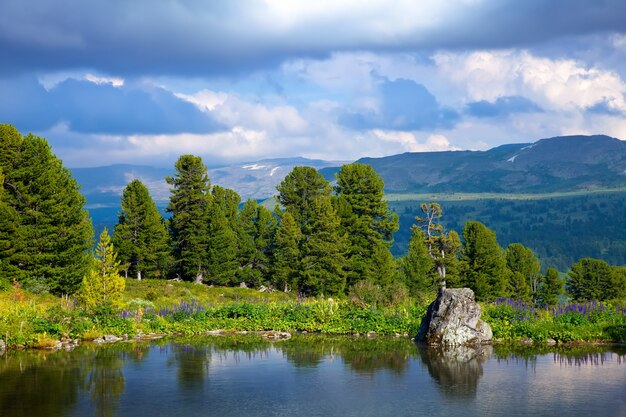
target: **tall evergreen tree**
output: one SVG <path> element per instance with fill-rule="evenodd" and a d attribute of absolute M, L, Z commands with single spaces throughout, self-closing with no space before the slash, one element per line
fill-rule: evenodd
<path fill-rule="evenodd" d="M 394 261 L 389 249 L 392 243 L 392 234 L 398 230 L 398 216 L 389 209 L 383 193 L 384 183 L 382 179 L 370 165 L 354 163 L 342 166 L 337 175 L 337 185 L 335 189 L 338 195 L 335 205 L 341 221 L 341 232 L 347 234 L 349 240 L 348 259 L 348 285 L 352 285 L 360 280 L 370 280 L 381 283 L 389 282 L 394 274 Z"/>
<path fill-rule="evenodd" d="M 279 201 L 285 209 L 294 219 L 301 233 L 299 245 L 300 258 L 298 264 L 301 269 L 299 279 L 299 290 L 311 294 L 335 294 L 344 290 L 346 282 L 345 273 L 346 264 L 345 255 L 347 249 L 345 236 L 340 233 L 340 220 L 331 202 L 331 196 L 332 188 L 319 172 L 310 167 L 296 167 L 286 177 L 277 188 L 280 193 L 278 197 Z"/>
<path fill-rule="evenodd" d="M 7 274 L 20 281 L 34 281 L 39 285 L 47 287 L 56 293 L 72 293 L 76 291 L 90 264 L 88 251 L 93 238 L 93 230 L 87 212 L 83 209 L 86 199 L 80 194 L 78 185 L 69 172 L 53 154 L 45 139 L 29 134 L 23 138 L 12 126 L 0 125 L 0 167 L 4 175 L 4 191 L 1 199 L 9 207 L 4 209 L 12 219 L 10 225 L 0 226 L 0 239 L 4 236 L 4 248 L 0 247 L 0 273 Z M 6 244 L 7 236 L 10 244 Z"/>
<path fill-rule="evenodd" d="M 106 227 L 101 234 L 98 244 L 95 250 L 95 256 L 92 267 L 88 274 L 84 277 L 80 291 L 80 297 L 85 304 L 90 307 L 101 305 L 106 305 L 119 306 L 125 287 L 125 279 L 119 275 L 119 263 Z"/>
<path fill-rule="evenodd" d="M 259 204 L 254 200 L 249 199 L 245 202 L 243 207 L 239 214 L 239 219 L 241 231 L 239 242 L 239 277 L 241 281 L 258 286 L 269 281 L 270 277 L 273 238 L 276 231 L 277 224 L 276 219 L 269 210 Z"/>
<path fill-rule="evenodd" d="M 346 283 L 345 270 L 346 264 L 345 253 L 347 249 L 348 242 L 346 237 L 337 233 L 340 221 L 328 197 L 318 196 L 310 204 L 312 214 L 307 225 L 310 232 L 309 236 L 303 235 L 303 242 L 301 243 L 300 278 L 299 286 L 301 291 L 312 294 L 333 295 L 343 293 Z"/>
<path fill-rule="evenodd" d="M 282 218 L 275 235 L 275 244 L 273 268 L 273 282 L 275 286 L 282 289 L 286 292 L 295 289 L 299 289 L 299 276 L 300 268 L 299 264 L 301 259 L 299 247 L 302 235 L 298 225 L 290 212 L 285 212 Z"/>
<path fill-rule="evenodd" d="M 222 205 L 214 202 L 210 205 L 209 209 L 208 236 L 209 238 L 207 250 L 207 267 L 208 277 L 205 278 L 209 283 L 220 285 L 232 285 L 236 284 L 236 275 L 238 268 L 238 255 L 237 236 L 232 227 L 232 224 L 224 213 Z"/>
<path fill-rule="evenodd" d="M 239 205 L 242 199 L 236 191 L 215 185 L 211 192 L 213 204 L 209 217 L 209 259 L 210 281 L 222 285 L 232 285 L 237 283 L 238 263 L 239 256 L 243 242 L 243 232 L 239 216 Z"/>
<path fill-rule="evenodd" d="M 172 215 L 169 223 L 173 247 L 173 254 L 178 272 L 184 280 L 194 280 L 199 283 L 203 281 L 208 269 L 209 258 L 208 253 L 209 238 L 208 223 L 209 214 L 212 204 L 209 181 L 206 167 L 202 162 L 201 158 L 193 155 L 182 155 L 175 164 L 176 172 L 175 176 L 166 178 L 167 183 L 172 186 L 169 205 L 167 209 Z"/>
<path fill-rule="evenodd" d="M 566 282 L 566 289 L 571 296 L 576 301 L 583 301 L 596 300 L 600 301 L 615 298 L 623 289 L 614 287 L 614 272 L 608 264 L 603 260 L 588 258 L 583 258 L 574 264 L 569 272 Z"/>
<path fill-rule="evenodd" d="M 537 298 L 539 305 L 543 307 L 556 305 L 558 303 L 559 297 L 563 292 L 563 281 L 559 277 L 558 271 L 554 268 L 548 268 L 545 276 L 541 281 L 538 290 Z"/>
<path fill-rule="evenodd" d="M 438 283 L 434 274 L 434 262 L 429 253 L 426 244 L 426 240 L 423 231 L 417 226 L 412 226 L 412 236 L 410 240 L 406 256 L 402 258 L 400 262 L 406 285 L 412 295 L 416 295 L 436 289 Z"/>
<path fill-rule="evenodd" d="M 531 249 L 519 243 L 512 243 L 507 248 L 505 252 L 506 256 L 507 266 L 513 274 L 518 273 L 525 279 L 521 281 L 518 276 L 510 281 L 509 287 L 511 292 L 511 297 L 517 294 L 518 299 L 529 300 L 537 292 L 541 276 L 540 272 L 541 265 L 538 259 Z M 524 294 L 524 299 L 518 297 Z"/>
<path fill-rule="evenodd" d="M 163 219 L 150 195 L 149 190 L 141 181 L 135 179 L 127 185 L 123 192 L 121 203 L 121 211 L 118 217 L 118 222 L 114 229 L 113 244 L 117 252 L 119 261 L 123 264 L 129 265 L 128 272 L 140 279 L 144 276 L 150 278 L 161 278 L 165 276 L 169 261 L 169 246 L 167 230 Z"/>
<path fill-rule="evenodd" d="M 459 282 L 458 269 L 458 257 L 461 246 L 457 232 L 451 231 L 446 234 L 443 227 L 439 221 L 443 214 L 441 207 L 438 202 L 422 203 L 420 207 L 424 217 L 417 216 L 415 219 L 418 227 L 423 231 L 428 252 L 431 257 L 440 282 L 441 287 L 448 285 L 455 286 Z"/>
<path fill-rule="evenodd" d="M 505 255 L 497 242 L 495 233 L 480 222 L 470 221 L 465 224 L 463 231 L 465 245 L 462 255 L 464 284 L 474 290 L 477 300 L 487 300 L 507 296 L 507 286 L 511 272 L 507 269 Z"/>
<path fill-rule="evenodd" d="M 291 213 L 304 235 L 308 234 L 310 228 L 309 224 L 311 219 L 314 215 L 314 201 L 319 197 L 331 198 L 332 188 L 328 182 L 318 171 L 311 167 L 295 167 L 276 188 L 279 192 L 278 199 L 283 208 Z"/>

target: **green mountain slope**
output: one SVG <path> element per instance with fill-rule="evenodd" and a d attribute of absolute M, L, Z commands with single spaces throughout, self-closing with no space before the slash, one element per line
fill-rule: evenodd
<path fill-rule="evenodd" d="M 401 154 L 382 158 L 363 158 L 358 161 L 372 166 L 384 179 L 386 193 L 428 193 L 432 192 L 499 193 L 532 193 L 566 191 L 584 189 L 626 187 L 626 142 L 603 135 L 590 136 L 568 136 L 543 139 L 531 144 L 504 145 L 485 151 L 456 151 Z M 331 178 L 336 170 L 331 168 L 321 170 L 327 178 Z"/>

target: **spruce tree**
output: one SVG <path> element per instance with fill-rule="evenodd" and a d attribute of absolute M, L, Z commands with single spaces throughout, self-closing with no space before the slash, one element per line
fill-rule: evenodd
<path fill-rule="evenodd" d="M 538 259 L 530 248 L 518 243 L 511 243 L 505 251 L 508 268 L 514 273 L 519 273 L 525 278 L 525 284 L 523 284 L 517 279 L 511 282 L 510 288 L 513 293 L 524 293 L 528 292 L 530 297 L 537 292 L 539 283 L 541 277 L 540 273 L 541 265 Z"/>
<path fill-rule="evenodd" d="M 299 290 L 299 276 L 300 268 L 299 264 L 301 259 L 299 246 L 302 236 L 300 229 L 290 212 L 283 213 L 283 215 L 275 235 L 275 245 L 273 267 L 273 282 L 276 287 L 281 289 L 286 292 L 294 289 Z"/>
<path fill-rule="evenodd" d="M 172 214 L 169 224 L 173 248 L 173 256 L 177 271 L 184 280 L 194 280 L 200 284 L 207 272 L 209 261 L 208 249 L 209 241 L 208 219 L 212 204 L 209 181 L 206 167 L 202 162 L 201 158 L 193 155 L 182 155 L 175 164 L 176 172 L 175 176 L 166 178 L 167 183 L 171 185 L 170 201 L 167 211 Z"/>
<path fill-rule="evenodd" d="M 431 291 L 436 289 L 438 284 L 434 270 L 434 262 L 429 253 L 426 244 L 426 240 L 423 231 L 417 226 L 411 227 L 412 233 L 406 256 L 401 259 L 400 263 L 406 285 L 409 291 L 412 296 Z"/>
<path fill-rule="evenodd" d="M 557 304 L 559 300 L 559 296 L 563 293 L 563 282 L 559 277 L 558 271 L 554 268 L 548 268 L 545 275 L 539 285 L 537 297 L 539 305 L 543 307 L 552 306 Z"/>
<path fill-rule="evenodd" d="M 507 289 L 508 295 L 511 299 L 524 301 L 527 302 L 532 300 L 533 294 L 531 288 L 528 284 L 526 276 L 522 273 L 518 271 L 511 271 Z"/>
<path fill-rule="evenodd" d="M 222 285 L 233 285 L 237 283 L 238 261 L 243 235 L 238 212 L 241 197 L 233 190 L 214 185 L 211 192 L 212 198 L 212 206 L 208 221 L 209 221 L 209 269 L 211 282 Z"/>
<path fill-rule="evenodd" d="M 310 167 L 296 167 L 285 178 L 277 188 L 279 192 L 278 200 L 287 212 L 291 214 L 301 233 L 299 245 L 300 258 L 298 264 L 301 269 L 298 284 L 299 290 L 312 295 L 323 294 L 335 294 L 344 290 L 346 282 L 345 278 L 347 241 L 344 235 L 340 233 L 340 220 L 331 202 L 331 196 L 332 188 L 319 172 Z"/>
<path fill-rule="evenodd" d="M 588 258 L 584 258 L 573 264 L 568 274 L 566 285 L 566 289 L 574 301 L 584 301 L 595 300 L 599 301 L 616 298 L 623 289 L 614 287 L 614 273 L 609 265 L 603 260 Z"/>
<path fill-rule="evenodd" d="M 398 217 L 389 208 L 383 192 L 384 182 L 371 166 L 364 164 L 354 163 L 342 166 L 337 175 L 337 185 L 335 189 L 338 195 L 335 201 L 335 206 L 341 221 L 341 232 L 346 234 L 350 241 L 347 255 L 348 261 L 348 285 L 352 285 L 360 280 L 369 280 L 382 284 L 390 282 L 395 272 L 394 268 L 395 264 L 389 249 L 392 243 L 392 234 L 398 230 Z"/>
<path fill-rule="evenodd" d="M 465 224 L 463 231 L 463 236 L 465 243 L 462 255 L 464 285 L 474 290 L 477 299 L 482 301 L 507 296 L 507 285 L 511 274 L 506 265 L 506 258 L 496 239 L 496 234 L 482 223 L 475 221 L 470 221 Z"/>
<path fill-rule="evenodd" d="M 212 284 L 221 285 L 232 285 L 236 284 L 236 273 L 238 269 L 238 258 L 237 237 L 233 229 L 220 204 L 212 203 L 209 209 L 208 234 L 209 239 L 207 249 L 207 269 L 208 275 L 205 279 Z"/>
<path fill-rule="evenodd" d="M 119 263 L 106 227 L 101 234 L 96 248 L 92 267 L 88 273 L 83 279 L 80 291 L 80 298 L 86 306 L 91 307 L 102 305 L 107 305 L 118 307 L 121 303 L 122 296 L 125 288 L 125 279 L 119 275 Z"/>
<path fill-rule="evenodd" d="M 272 247 L 273 240 L 277 225 L 276 220 L 272 213 L 264 207 L 260 205 L 254 200 L 247 200 L 239 214 L 240 234 L 239 243 L 240 243 L 238 256 L 239 264 L 238 278 L 242 281 L 257 286 L 268 282 L 270 278 Z"/>
<path fill-rule="evenodd" d="M 346 285 L 345 269 L 347 264 L 345 256 L 348 245 L 347 238 L 337 232 L 340 225 L 340 221 L 331 203 L 330 198 L 323 196 L 318 196 L 310 202 L 311 211 L 312 215 L 307 224 L 308 236 L 303 234 L 303 241 L 301 245 L 300 276 L 299 287 L 302 292 L 310 294 L 333 295 L 343 293 Z"/>
<path fill-rule="evenodd" d="M 169 262 L 169 246 L 167 230 L 163 219 L 150 195 L 149 190 L 141 181 L 135 179 L 127 185 L 123 192 L 121 203 L 121 211 L 118 217 L 118 222 L 114 230 L 113 243 L 121 263 L 128 265 L 127 271 L 139 279 L 143 277 L 152 278 L 161 278 L 165 277 Z"/>
<path fill-rule="evenodd" d="M 23 138 L 12 126 L 0 125 L 0 167 L 4 175 L 4 190 L 2 198 L 7 216 L 0 224 L 0 274 L 11 274 L 12 279 L 46 288 L 56 293 L 73 293 L 78 287 L 90 264 L 89 250 L 93 237 L 93 230 L 87 212 L 83 209 L 86 199 L 80 194 L 78 185 L 69 172 L 52 152 L 45 139 L 29 134 Z"/>
<path fill-rule="evenodd" d="M 328 182 L 318 171 L 311 167 L 295 167 L 276 188 L 279 192 L 278 199 L 283 208 L 291 213 L 295 220 L 298 224 L 303 234 L 307 235 L 310 228 L 309 224 L 311 219 L 314 215 L 314 201 L 319 197 L 331 198 L 332 188 Z"/>

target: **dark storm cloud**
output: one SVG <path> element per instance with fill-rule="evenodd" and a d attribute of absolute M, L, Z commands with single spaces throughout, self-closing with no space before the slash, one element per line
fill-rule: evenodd
<path fill-rule="evenodd" d="M 101 71 L 122 75 L 135 74 L 204 75 L 226 74 L 266 67 L 292 57 L 321 56 L 333 51 L 358 50 L 393 51 L 423 49 L 453 48 L 465 49 L 527 46 L 564 37 L 602 32 L 626 32 L 626 2 L 622 0 L 589 1 L 585 0 L 509 0 L 482 2 L 443 3 L 434 1 L 426 6 L 436 10 L 433 20 L 425 22 L 417 3 L 381 3 L 382 14 L 353 15 L 363 9 L 354 1 L 352 9 L 330 7 L 328 14 L 305 16 L 282 24 L 266 3 L 259 0 L 218 2 L 200 0 L 176 1 L 134 0 L 28 0 L 5 0 L 0 3 L 0 51 L 4 59 L 0 71 L 8 72 L 47 71 L 74 68 L 95 68 Z"/>
<path fill-rule="evenodd" d="M 115 87 L 107 83 L 99 84 L 83 80 L 67 79 L 48 91 L 32 77 L 19 77 L 21 78 L 0 81 L 0 114 L 4 122 L 12 123 L 22 131 L 44 131 L 60 123 L 67 123 L 70 129 L 76 132 L 90 133 L 131 134 L 202 133 L 215 131 L 221 127 L 208 114 L 201 112 L 192 104 L 177 98 L 169 92 L 159 88 L 140 86 L 127 86 Z"/>
<path fill-rule="evenodd" d="M 340 117 L 340 122 L 347 127 L 358 130 L 376 129 L 403 130 L 422 130 L 452 127 L 459 119 L 458 113 L 439 104 L 434 96 L 422 85 L 406 79 L 399 79 L 394 81 L 384 80 L 380 88 L 380 107 L 377 112 L 371 111 L 347 112 Z"/>
<path fill-rule="evenodd" d="M 467 113 L 468 115 L 480 118 L 497 117 L 505 117 L 513 114 L 522 113 L 528 113 L 541 112 L 542 110 L 538 105 L 523 97 L 519 96 L 507 96 L 505 97 L 499 97 L 495 102 L 481 101 L 469 103 L 467 106 Z"/>

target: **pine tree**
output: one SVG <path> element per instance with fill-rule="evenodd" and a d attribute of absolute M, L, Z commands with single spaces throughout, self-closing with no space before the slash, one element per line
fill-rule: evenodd
<path fill-rule="evenodd" d="M 200 157 L 189 155 L 182 155 L 175 164 L 176 176 L 166 178 L 167 183 L 172 186 L 169 205 L 167 209 L 172 215 L 169 224 L 173 247 L 173 255 L 178 272 L 184 280 L 194 280 L 200 284 L 207 272 L 209 260 L 208 250 L 209 240 L 208 222 L 212 201 L 207 170 Z"/>
<path fill-rule="evenodd" d="M 11 278 L 45 287 L 56 293 L 72 293 L 77 289 L 90 264 L 88 251 L 93 238 L 93 230 L 87 212 L 83 210 L 85 199 L 80 193 L 78 185 L 69 172 L 53 154 L 45 139 L 29 134 L 23 138 L 12 126 L 0 125 L 0 166 L 4 175 L 4 189 L 2 200 L 6 205 L 4 210 L 11 219 L 11 225 L 0 226 L 0 245 L 0 267 L 3 274 L 12 274 Z"/>
<path fill-rule="evenodd" d="M 314 215 L 314 201 L 319 197 L 325 197 L 330 198 L 332 190 L 331 186 L 318 171 L 311 167 L 295 167 L 276 188 L 279 192 L 278 199 L 283 208 L 291 213 L 304 235 L 308 235 L 309 224 L 311 219 Z"/>
<path fill-rule="evenodd" d="M 95 250 L 95 256 L 93 262 L 93 266 L 87 275 L 84 277 L 80 291 L 80 298 L 86 306 L 91 307 L 102 305 L 119 306 L 121 303 L 121 298 L 125 288 L 125 279 L 119 275 L 119 263 L 106 227 L 100 235 L 99 242 Z"/>
<path fill-rule="evenodd" d="M 149 191 L 141 181 L 135 179 L 124 188 L 121 203 L 121 212 L 114 230 L 113 243 L 121 263 L 129 265 L 128 272 L 140 279 L 144 276 L 150 278 L 161 278 L 165 276 L 169 261 L 169 248 L 167 231 L 163 219 L 150 195 Z"/>
<path fill-rule="evenodd" d="M 0 167 L 0 281 L 4 280 L 7 282 L 18 273 L 17 266 L 12 265 L 7 261 L 15 252 L 16 231 L 17 215 L 14 209 L 3 201 L 4 181 L 4 176 Z"/>
<path fill-rule="evenodd" d="M 303 241 L 301 245 L 300 278 L 299 287 L 301 291 L 310 294 L 333 295 L 343 293 L 346 283 L 345 271 L 346 263 L 345 254 L 348 243 L 347 238 L 337 232 L 340 222 L 328 197 L 319 196 L 310 203 L 312 216 L 307 224 L 310 235 L 303 235 Z"/>
<path fill-rule="evenodd" d="M 458 255 L 461 247 L 459 238 L 457 232 L 451 231 L 446 234 L 442 225 L 437 220 L 442 217 L 443 213 L 439 204 L 435 202 L 421 204 L 420 208 L 425 217 L 417 216 L 415 219 L 418 227 L 421 228 L 425 236 L 425 242 L 429 254 L 433 261 L 434 267 L 440 281 L 439 285 L 444 288 L 448 285 L 455 286 L 459 282 L 458 269 Z"/>
<path fill-rule="evenodd" d="M 465 245 L 462 255 L 464 285 L 474 290 L 477 299 L 482 301 L 507 296 L 507 286 L 511 272 L 507 268 L 505 255 L 497 242 L 495 233 L 480 222 L 470 221 L 465 224 L 463 231 Z"/>
<path fill-rule="evenodd" d="M 272 247 L 273 240 L 277 225 L 276 220 L 270 211 L 260 205 L 254 200 L 247 200 L 239 214 L 239 220 L 241 233 L 239 240 L 240 244 L 239 249 L 239 267 L 238 276 L 241 281 L 257 286 L 268 282 L 270 278 Z"/>
<path fill-rule="evenodd" d="M 584 258 L 573 264 L 568 274 L 566 285 L 567 291 L 575 301 L 584 301 L 595 300 L 599 301 L 616 298 L 617 294 L 621 292 L 621 288 L 619 289 L 614 287 L 613 272 L 610 266 L 603 260 L 588 258 Z"/>
<path fill-rule="evenodd" d="M 511 299 L 525 301 L 527 302 L 532 300 L 532 296 L 533 294 L 531 288 L 528 283 L 526 276 L 522 273 L 518 271 L 512 271 L 509 280 L 507 289 L 508 295 Z"/>
<path fill-rule="evenodd" d="M 417 226 L 412 226 L 412 236 L 410 240 L 406 256 L 401 259 L 400 263 L 407 287 L 412 295 L 428 292 L 437 288 L 437 283 L 434 273 L 434 263 L 429 253 L 426 244 L 426 240 L 423 231 Z"/>
<path fill-rule="evenodd" d="M 220 204 L 212 203 L 209 209 L 209 213 L 208 232 L 209 240 L 207 248 L 207 267 L 208 277 L 205 279 L 210 283 L 218 285 L 232 285 L 236 284 L 235 279 L 238 268 L 238 258 L 237 237 L 233 229 Z"/>
<path fill-rule="evenodd" d="M 238 213 L 238 209 L 241 198 L 235 191 L 218 186 L 213 186 L 211 194 L 213 203 L 209 217 L 209 269 L 211 282 L 222 285 L 236 285 L 238 269 L 240 249 L 243 243 L 243 233 Z"/>
<path fill-rule="evenodd" d="M 518 243 L 511 243 L 505 251 L 508 268 L 514 273 L 519 273 L 526 279 L 524 284 L 518 279 L 512 280 L 509 286 L 512 294 L 525 294 L 525 300 L 529 300 L 537 292 L 541 274 L 540 276 L 541 265 L 538 259 L 530 248 Z"/>
<path fill-rule="evenodd" d="M 559 297 L 563 292 L 563 281 L 559 277 L 558 271 L 554 268 L 548 268 L 545 276 L 540 283 L 537 296 L 539 305 L 543 307 L 556 305 L 559 301 Z"/>
<path fill-rule="evenodd" d="M 366 279 L 382 284 L 390 282 L 395 272 L 394 268 L 395 264 L 389 249 L 392 243 L 392 234 L 398 230 L 398 216 L 389 209 L 383 193 L 384 183 L 382 179 L 371 166 L 357 163 L 342 166 L 337 176 L 337 185 L 335 189 L 338 195 L 334 202 L 338 214 L 341 220 L 341 232 L 347 235 L 350 242 L 347 255 L 348 261 L 348 285 L 352 285 L 360 280 Z"/>
<path fill-rule="evenodd" d="M 287 212 L 282 217 L 280 224 L 275 235 L 275 246 L 273 268 L 273 281 L 275 286 L 282 289 L 286 292 L 292 289 L 299 289 L 299 276 L 300 268 L 299 264 L 301 259 L 299 246 L 302 236 L 299 228 L 291 213 Z"/>

